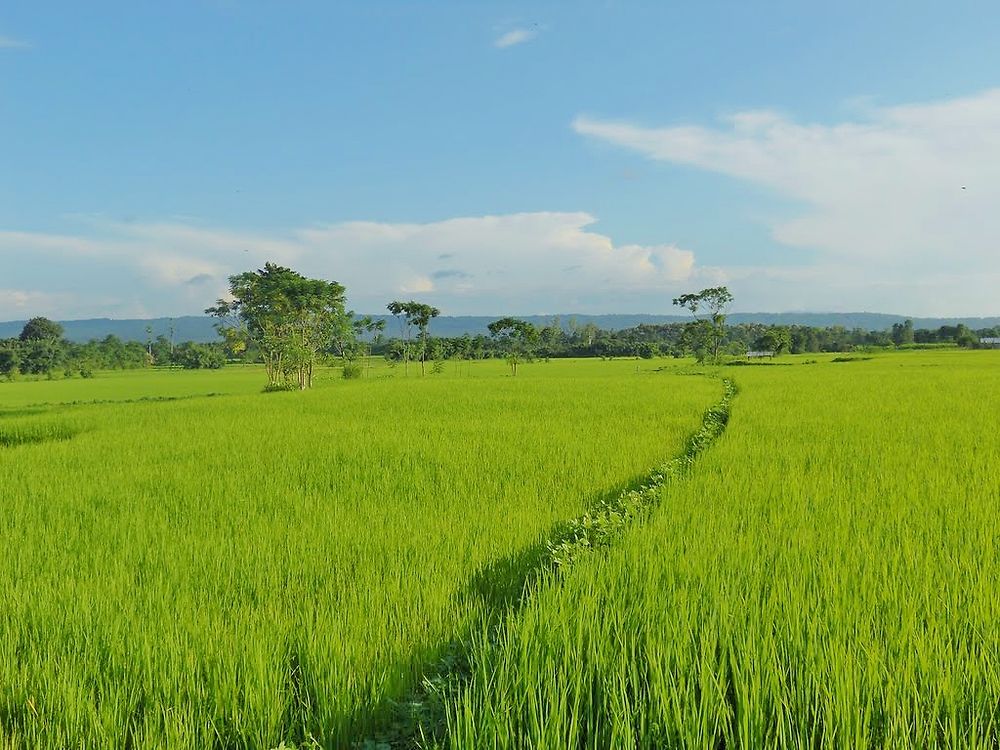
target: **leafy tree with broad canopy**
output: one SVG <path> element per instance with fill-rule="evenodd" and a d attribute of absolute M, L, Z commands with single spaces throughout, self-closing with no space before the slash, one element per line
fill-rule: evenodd
<path fill-rule="evenodd" d="M 700 361 L 704 359 L 709 348 L 712 352 L 713 359 L 717 361 L 720 347 L 725 335 L 725 311 L 734 299 L 726 286 L 703 289 L 699 292 L 685 294 L 673 299 L 673 305 L 688 309 L 695 319 L 689 326 L 686 337 L 688 345 L 692 348 Z"/>
<path fill-rule="evenodd" d="M 23 342 L 45 340 L 61 340 L 64 333 L 63 327 L 58 323 L 44 317 L 36 317 L 29 320 L 23 327 L 18 340 Z"/>
<path fill-rule="evenodd" d="M 757 351 L 769 351 L 776 355 L 790 351 L 792 342 L 790 330 L 786 327 L 771 327 L 765 331 L 753 341 L 752 348 Z"/>
<path fill-rule="evenodd" d="M 62 366 L 66 358 L 66 344 L 63 339 L 64 330 L 61 325 L 45 317 L 36 317 L 29 320 L 24 326 L 19 336 L 20 345 L 19 360 L 19 367 L 22 372 L 30 374 L 50 374 Z"/>
<path fill-rule="evenodd" d="M 229 278 L 231 300 L 219 299 L 214 307 L 207 308 L 205 312 L 222 320 L 217 327 L 234 351 L 252 346 L 260 353 L 268 378 L 268 389 L 277 390 L 297 387 L 302 390 L 312 387 L 314 367 L 320 351 L 329 345 L 336 331 L 350 325 L 345 308 L 345 288 L 337 282 L 309 279 L 290 269 L 267 262 L 264 268 L 235 275 Z"/>
<path fill-rule="evenodd" d="M 507 361 L 511 368 L 512 375 L 516 377 L 518 365 L 524 357 L 530 357 L 539 338 L 538 329 L 532 323 L 511 317 L 504 317 L 489 324 L 488 329 L 492 337 L 504 347 Z"/>

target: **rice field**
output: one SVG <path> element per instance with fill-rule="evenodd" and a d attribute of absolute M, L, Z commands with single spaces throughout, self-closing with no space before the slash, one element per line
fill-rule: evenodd
<path fill-rule="evenodd" d="M 589 360 L 531 364 L 512 379 L 501 361 L 449 367 L 444 374 L 422 378 L 383 368 L 363 381 L 342 381 L 336 369 L 322 374 L 313 392 L 261 394 L 262 374 L 249 368 L 206 373 L 146 372 L 102 375 L 91 380 L 0 383 L 0 748 L 205 748 L 344 747 L 384 731 L 396 701 L 406 698 L 448 642 L 465 637 L 497 610 L 505 586 L 489 576 L 518 565 L 519 554 L 546 539 L 555 525 L 582 512 L 676 453 L 721 391 L 719 380 L 678 374 L 657 364 Z"/>
<path fill-rule="evenodd" d="M 313 392 L 261 394 L 262 374 L 250 367 L 214 372 L 135 372 L 79 381 L 0 383 L 0 748 L 537 748 L 996 748 L 1000 742 L 1000 491 L 1000 352 L 937 351 L 853 357 L 783 357 L 771 364 L 703 370 L 683 361 L 560 361 L 524 366 L 513 379 L 502 362 L 464 364 L 425 378 L 384 367 L 358 382 L 324 370 Z M 739 385 L 723 434 L 694 450 L 689 440 L 724 390 L 720 375 Z M 671 457 L 698 454 L 667 471 Z M 550 545 L 571 539 L 572 556 Z"/>
<path fill-rule="evenodd" d="M 453 748 L 996 748 L 1000 740 L 1000 447 L 995 428 L 1000 414 L 1000 358 L 997 352 L 900 353 L 841 362 L 783 358 L 787 365 L 726 368 L 742 387 L 726 432 L 684 481 L 666 486 L 656 514 L 605 554 L 591 555 L 532 593 L 529 603 L 499 631 L 481 631 L 473 648 L 472 676 L 448 700 L 449 733 L 439 744 Z"/>

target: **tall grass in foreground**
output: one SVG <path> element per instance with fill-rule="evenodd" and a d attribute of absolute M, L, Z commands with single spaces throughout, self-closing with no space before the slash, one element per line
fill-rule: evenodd
<path fill-rule="evenodd" d="M 265 748 L 309 739 L 334 748 L 380 724 L 384 700 L 406 693 L 440 644 L 475 622 L 493 603 L 469 592 L 468 582 L 482 569 L 537 542 L 556 522 L 581 512 L 596 496 L 625 483 L 677 451 L 719 389 L 719 383 L 662 373 L 636 374 L 634 362 L 561 362 L 528 367 L 514 379 L 503 376 L 503 363 L 476 364 L 475 375 L 326 383 L 313 392 L 70 407 L 0 420 L 4 430 L 41 433 L 59 423 L 76 435 L 64 440 L 0 447 L 0 748 Z"/>
<path fill-rule="evenodd" d="M 500 635 L 485 634 L 474 650 L 474 679 L 449 705 L 451 748 L 732 748 L 997 747 L 1000 737 L 1000 448 L 994 429 L 1000 409 L 1000 357 L 990 352 L 900 355 L 858 363 L 746 368 L 735 371 L 742 390 L 724 438 L 700 460 L 690 481 L 670 487 L 652 523 L 634 531 L 611 553 L 582 559 L 559 586 L 544 587 Z"/>

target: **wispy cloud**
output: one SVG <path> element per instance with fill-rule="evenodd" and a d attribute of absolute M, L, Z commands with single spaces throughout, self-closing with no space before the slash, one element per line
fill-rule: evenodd
<path fill-rule="evenodd" d="M 10 317 L 22 317 L 29 313 L 34 314 L 45 314 L 55 310 L 73 300 L 73 295 L 30 290 L 14 289 L 0 289 L 0 310 L 5 310 Z"/>
<path fill-rule="evenodd" d="M 769 221 L 772 236 L 780 245 L 812 251 L 827 268 L 830 280 L 854 278 L 854 285 L 836 283 L 840 293 L 856 298 L 856 290 L 866 290 L 868 308 L 906 307 L 916 312 L 1000 313 L 994 292 L 978 280 L 1000 276 L 997 239 L 1000 230 L 1000 88 L 967 97 L 900 106 L 870 106 L 854 120 L 830 124 L 804 123 L 775 111 L 744 111 L 726 118 L 718 128 L 693 125 L 647 127 L 624 121 L 579 117 L 573 122 L 575 132 L 638 152 L 652 160 L 689 165 L 767 187 L 799 207 Z M 838 300 L 821 280 L 801 282 L 817 291 L 812 303 L 831 307 Z M 929 278 L 941 278 L 940 290 L 928 300 Z"/>
<path fill-rule="evenodd" d="M 29 49 L 33 46 L 29 42 L 10 37 L 0 35 L 0 49 Z"/>
<path fill-rule="evenodd" d="M 494 40 L 494 46 L 500 49 L 504 49 L 530 41 L 537 36 L 539 27 L 535 26 L 530 28 L 516 28 L 503 33 Z"/>

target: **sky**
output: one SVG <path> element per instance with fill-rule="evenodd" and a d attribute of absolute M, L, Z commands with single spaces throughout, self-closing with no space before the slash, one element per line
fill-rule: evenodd
<path fill-rule="evenodd" d="M 299 0 L 180 0 L 172 2 L 0 2 L 0 320 L 46 315 L 57 319 L 196 315 L 226 292 L 228 276 L 272 261 L 347 286 L 349 306 L 361 313 L 382 312 L 389 300 L 413 298 L 435 304 L 444 314 L 669 313 L 678 294 L 725 283 L 735 296 L 734 311 L 874 311 L 919 316 L 1000 316 L 1000 7 L 996 3 L 852 2 L 343 2 Z"/>

